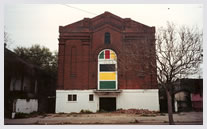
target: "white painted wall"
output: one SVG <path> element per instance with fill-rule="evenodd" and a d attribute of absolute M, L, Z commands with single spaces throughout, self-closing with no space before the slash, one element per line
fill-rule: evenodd
<path fill-rule="evenodd" d="M 83 109 L 85 110 L 89 110 L 95 112 L 98 110 L 99 110 L 99 97 L 116 97 L 117 109 L 121 109 L 119 108 L 126 109 L 134 108 L 137 109 L 147 109 L 157 111 L 159 111 L 159 102 L 158 89 L 152 89 L 148 90 L 122 90 L 122 92 L 121 93 L 110 95 L 112 94 L 107 95 L 94 93 L 93 90 L 56 90 L 56 113 L 64 112 L 66 113 L 75 112 L 79 112 Z M 68 99 L 68 94 L 76 94 L 77 96 L 77 100 L 76 102 L 72 101 L 69 102 L 67 99 Z M 94 101 L 89 101 L 89 94 L 94 94 Z"/>
<path fill-rule="evenodd" d="M 93 92 L 93 90 L 56 90 L 56 113 L 64 112 L 66 113 L 75 112 L 79 112 L 83 109 L 85 110 L 89 110 L 95 112 L 96 112 L 98 108 L 97 101 L 98 103 L 98 98 Z M 77 94 L 77 101 L 68 101 L 68 94 Z M 94 94 L 94 101 L 89 101 L 89 94 Z"/>
<path fill-rule="evenodd" d="M 36 99 L 31 99 L 28 101 L 25 99 L 17 99 L 16 101 L 16 105 L 15 103 L 16 109 L 15 107 L 16 112 L 26 113 L 30 113 L 38 110 L 38 100 Z"/>
<path fill-rule="evenodd" d="M 121 94 L 117 97 L 117 109 L 121 108 L 124 109 L 128 109 L 132 108 L 139 109 L 147 109 L 155 111 L 159 111 L 159 98 L 158 89 L 150 89 L 148 90 L 123 90 Z"/>

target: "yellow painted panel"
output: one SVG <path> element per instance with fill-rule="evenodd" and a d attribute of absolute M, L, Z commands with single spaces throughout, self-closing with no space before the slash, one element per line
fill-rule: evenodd
<path fill-rule="evenodd" d="M 109 73 L 99 73 L 99 76 L 100 80 L 116 80 L 116 73 L 115 72 L 111 72 Z"/>
<path fill-rule="evenodd" d="M 110 54 L 111 58 L 110 59 L 116 60 L 116 56 L 114 52 L 112 51 L 110 51 Z"/>

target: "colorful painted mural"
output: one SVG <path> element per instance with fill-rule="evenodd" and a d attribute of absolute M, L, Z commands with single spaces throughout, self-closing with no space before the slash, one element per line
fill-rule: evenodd
<path fill-rule="evenodd" d="M 117 59 L 115 52 L 111 50 L 107 49 L 106 49 L 102 51 L 101 51 L 99 55 L 98 68 L 99 68 L 98 73 L 99 71 L 98 76 L 98 80 L 99 78 L 98 85 L 98 89 L 103 90 L 113 90 L 117 89 L 117 79 L 116 62 L 116 57 Z"/>

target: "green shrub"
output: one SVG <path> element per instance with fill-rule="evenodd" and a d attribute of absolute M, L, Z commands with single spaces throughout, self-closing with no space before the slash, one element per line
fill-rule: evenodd
<path fill-rule="evenodd" d="M 35 112 L 27 113 L 19 113 L 19 112 L 15 114 L 15 118 L 17 119 L 18 118 L 23 118 L 36 117 L 39 115 L 46 117 L 45 116 L 47 115 L 43 112 L 39 112 L 33 111 Z"/>
<path fill-rule="evenodd" d="M 57 114 L 66 114 L 64 112 L 60 112 Z"/>
<path fill-rule="evenodd" d="M 100 110 L 98 110 L 97 113 L 105 113 L 108 112 L 102 109 Z"/>
<path fill-rule="evenodd" d="M 16 113 L 15 115 L 15 119 L 22 118 L 28 118 L 29 116 L 29 114 L 27 113 Z"/>
<path fill-rule="evenodd" d="M 139 116 L 150 117 L 156 117 L 156 115 L 154 114 L 142 114 Z"/>
<path fill-rule="evenodd" d="M 88 110 L 83 110 L 83 108 L 80 112 L 80 113 L 89 114 L 94 113 L 92 111 Z"/>
<path fill-rule="evenodd" d="M 122 110 L 124 109 L 120 108 L 115 111 L 118 111 Z"/>

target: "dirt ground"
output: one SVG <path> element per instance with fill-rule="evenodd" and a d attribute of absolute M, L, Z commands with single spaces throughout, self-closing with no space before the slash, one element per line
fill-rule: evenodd
<path fill-rule="evenodd" d="M 80 113 L 60 114 L 50 114 L 42 115 L 30 118 L 18 119 L 5 119 L 4 124 L 7 125 L 52 125 L 71 124 L 121 124 L 131 124 L 152 125 L 167 125 L 168 123 L 168 115 L 166 114 L 162 114 L 158 113 L 154 114 L 144 114 L 128 113 L 124 113 L 115 112 L 111 113 L 93 113 L 89 114 L 85 113 Z M 203 123 L 203 112 L 186 112 L 182 113 L 177 113 L 173 115 L 175 123 L 181 125 L 202 125 Z"/>

